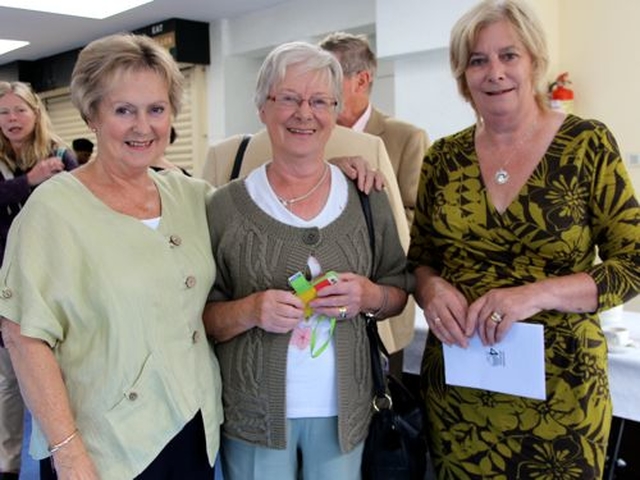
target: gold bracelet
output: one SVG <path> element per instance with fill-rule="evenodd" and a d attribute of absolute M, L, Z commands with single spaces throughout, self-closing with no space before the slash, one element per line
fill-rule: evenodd
<path fill-rule="evenodd" d="M 60 442 L 56 444 L 52 445 L 48 448 L 49 453 L 52 454 L 56 452 L 65 446 L 69 443 L 77 436 L 79 432 L 77 428 L 76 428 L 70 435 Z"/>
<path fill-rule="evenodd" d="M 384 286 L 380 285 L 380 287 L 382 291 L 383 296 L 381 304 L 379 308 L 373 312 L 370 312 L 370 315 L 375 318 L 378 319 L 381 313 L 386 309 L 388 301 L 388 289 Z"/>

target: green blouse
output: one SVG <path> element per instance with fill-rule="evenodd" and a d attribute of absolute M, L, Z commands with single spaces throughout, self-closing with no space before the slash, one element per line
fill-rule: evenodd
<path fill-rule="evenodd" d="M 219 426 L 222 420 L 220 376 L 217 361 L 204 333 L 202 313 L 215 273 L 204 203 L 211 192 L 209 184 L 171 172 L 161 173 L 149 172 L 161 195 L 162 217 L 157 230 L 147 227 L 140 220 L 118 213 L 105 205 L 71 174 L 61 173 L 38 188 L 12 226 L 4 263 L 1 272 L 0 315 L 19 323 L 23 335 L 40 339 L 50 345 L 61 368 L 77 426 L 103 480 L 133 478 L 146 468 L 162 449 L 199 410 L 203 414 L 209 459 L 213 464 L 218 448 Z M 48 457 L 47 442 L 35 421 L 30 452 L 36 458 Z"/>

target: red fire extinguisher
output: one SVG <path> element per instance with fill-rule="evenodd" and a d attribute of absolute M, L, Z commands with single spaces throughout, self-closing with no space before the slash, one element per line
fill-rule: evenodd
<path fill-rule="evenodd" d="M 550 96 L 550 102 L 551 108 L 563 111 L 566 113 L 573 113 L 574 91 L 567 86 L 571 84 L 571 82 L 568 77 L 568 72 L 564 72 L 558 76 L 555 82 L 551 83 L 549 88 Z"/>

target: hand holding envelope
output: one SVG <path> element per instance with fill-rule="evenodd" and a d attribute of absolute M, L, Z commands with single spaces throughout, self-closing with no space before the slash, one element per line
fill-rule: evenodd
<path fill-rule="evenodd" d="M 508 335 L 498 344 L 484 346 L 477 334 L 470 338 L 468 347 L 464 349 L 454 345 L 450 346 L 443 344 L 445 368 L 445 379 L 447 384 L 482 389 L 543 400 L 546 400 L 544 331 L 542 325 L 522 323 L 518 322 L 512 325 Z"/>

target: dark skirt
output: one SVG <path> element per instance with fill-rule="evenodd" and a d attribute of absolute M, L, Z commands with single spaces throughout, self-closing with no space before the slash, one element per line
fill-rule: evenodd
<path fill-rule="evenodd" d="M 214 476 L 213 469 L 209 464 L 206 448 L 206 442 L 203 421 L 199 411 L 183 428 L 163 449 L 153 461 L 135 480 L 182 480 L 187 478 L 191 480 L 212 480 Z M 40 460 L 40 480 L 58 480 L 50 458 Z"/>

